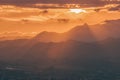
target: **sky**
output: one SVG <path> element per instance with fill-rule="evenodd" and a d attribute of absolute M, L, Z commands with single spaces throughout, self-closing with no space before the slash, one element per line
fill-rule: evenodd
<path fill-rule="evenodd" d="M 0 35 L 5 35 L 12 34 L 17 35 L 19 34 L 24 35 L 22 34 L 33 35 L 39 33 L 43 31 L 56 32 L 65 32 L 78 25 L 82 25 L 82 24 L 86 23 L 90 25 L 102 24 L 103 23 L 107 20 L 116 20 L 120 19 L 120 0 L 0 0 Z"/>

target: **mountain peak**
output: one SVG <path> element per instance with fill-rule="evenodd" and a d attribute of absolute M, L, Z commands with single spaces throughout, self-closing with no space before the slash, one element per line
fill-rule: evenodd
<path fill-rule="evenodd" d="M 60 35 L 61 34 L 54 32 L 50 32 L 44 31 L 40 33 L 33 38 L 35 40 L 42 42 L 56 42 Z"/>
<path fill-rule="evenodd" d="M 83 26 L 90 26 L 86 23 L 84 23 Z"/>
<path fill-rule="evenodd" d="M 55 32 L 50 32 L 44 31 L 40 33 L 33 38 L 37 38 L 44 37 L 47 36 L 45 37 L 52 35 L 50 36 L 58 34 Z"/>
<path fill-rule="evenodd" d="M 85 24 L 77 26 L 73 28 L 69 31 L 71 33 L 76 32 L 80 32 L 83 31 L 81 32 L 86 31 L 84 32 L 88 31 L 89 31 L 89 26 L 86 22 Z"/>
<path fill-rule="evenodd" d="M 35 39 L 42 42 L 60 42 L 68 40 L 84 41 L 86 42 L 87 41 L 93 41 L 94 39 L 93 34 L 92 36 L 91 32 L 89 28 L 89 25 L 85 23 L 84 25 L 79 26 L 75 27 L 69 31 L 65 33 L 61 33 L 51 32 L 44 31 L 34 37 L 34 39 Z"/>

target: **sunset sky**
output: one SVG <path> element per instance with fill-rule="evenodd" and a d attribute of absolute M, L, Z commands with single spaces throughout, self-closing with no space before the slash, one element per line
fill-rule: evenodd
<path fill-rule="evenodd" d="M 49 31 L 60 32 L 64 32 L 78 25 L 82 25 L 82 24 L 86 23 L 90 25 L 98 24 L 102 24 L 104 21 L 109 20 L 115 20 L 120 19 L 120 0 L 0 0 L 0 34 L 11 33 L 30 34 L 32 35 L 38 33 L 42 31 Z"/>

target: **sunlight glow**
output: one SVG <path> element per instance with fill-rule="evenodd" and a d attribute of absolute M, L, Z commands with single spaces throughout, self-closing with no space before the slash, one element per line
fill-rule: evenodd
<path fill-rule="evenodd" d="M 86 10 L 80 9 L 70 9 L 70 12 L 77 13 L 75 14 L 82 13 L 86 13 Z"/>

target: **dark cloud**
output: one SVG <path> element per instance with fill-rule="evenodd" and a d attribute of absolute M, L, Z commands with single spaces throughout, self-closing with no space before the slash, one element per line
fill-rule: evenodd
<path fill-rule="evenodd" d="M 120 11 L 120 5 L 119 5 L 115 7 L 114 7 L 107 9 L 110 11 Z"/>
<path fill-rule="evenodd" d="M 46 14 L 50 12 L 48 10 L 44 10 L 39 13 L 41 14 Z"/>
<path fill-rule="evenodd" d="M 30 20 L 25 19 L 20 20 L 24 23 L 30 22 L 28 21 Z"/>
<path fill-rule="evenodd" d="M 108 0 L 107 1 L 103 0 L 105 1 L 101 0 L 0 0 L 0 4 L 2 4 L 6 5 L 4 4 L 9 5 L 7 4 L 12 5 L 21 6 L 25 6 L 29 7 L 27 6 L 32 7 L 36 7 L 32 5 L 35 4 L 59 4 L 58 8 L 59 7 L 61 6 L 59 5 L 66 4 L 79 4 L 83 6 L 99 6 L 111 3 L 118 3 L 119 5 L 120 1 L 116 1 L 118 0 L 114 1 L 116 0 L 108 2 Z M 55 6 L 52 7 L 51 5 L 51 8 L 54 8 Z M 43 8 L 45 7 L 43 7 L 41 5 L 40 9 L 41 7 Z M 48 8 L 47 5 L 46 8 Z"/>
<path fill-rule="evenodd" d="M 110 25 L 114 27 L 114 26 L 118 26 L 120 29 L 120 19 L 116 19 L 118 20 L 106 20 L 105 23 L 110 26 Z"/>
<path fill-rule="evenodd" d="M 58 22 L 63 23 L 68 23 L 69 21 L 69 19 L 57 19 Z"/>
<path fill-rule="evenodd" d="M 98 12 L 102 9 L 94 9 L 94 11 Z"/>
<path fill-rule="evenodd" d="M 76 3 L 86 3 L 84 4 L 90 3 L 95 4 L 93 3 L 98 3 L 101 1 L 99 0 L 1 0 L 0 3 L 3 4 L 31 4 L 40 3 L 44 3 L 57 4 L 63 4 Z"/>

